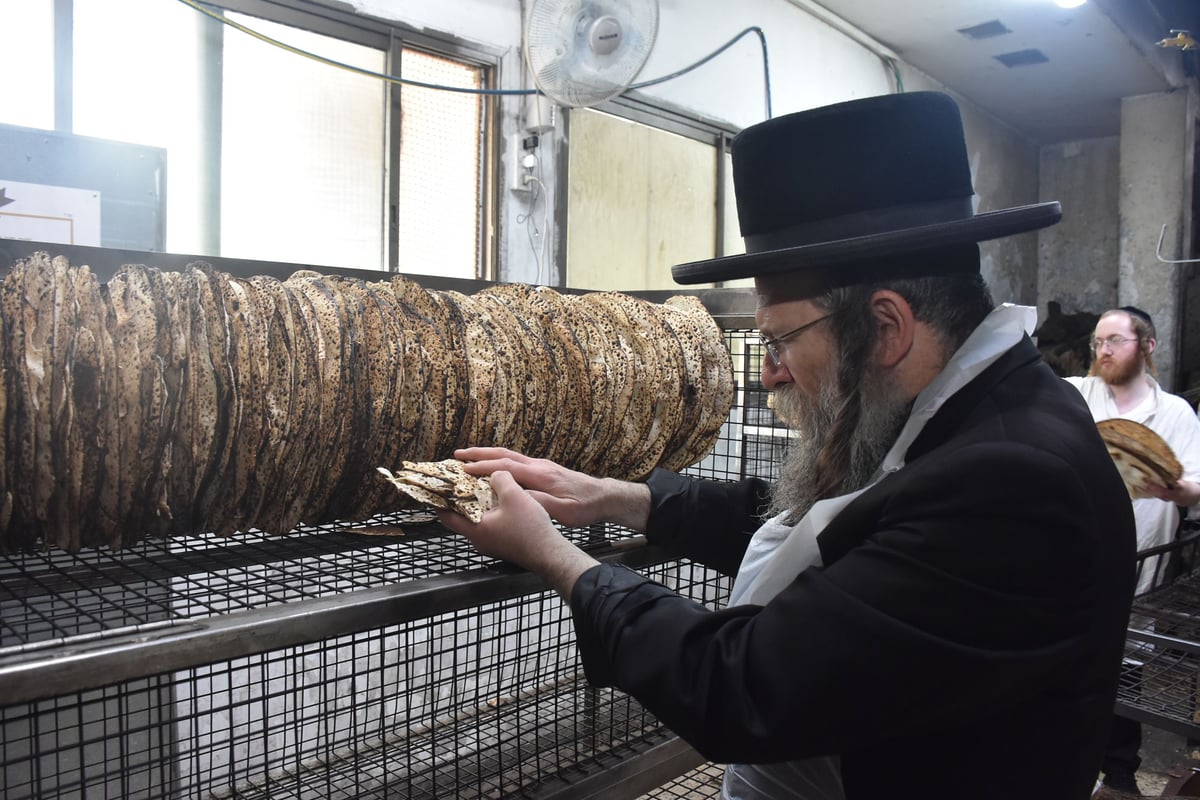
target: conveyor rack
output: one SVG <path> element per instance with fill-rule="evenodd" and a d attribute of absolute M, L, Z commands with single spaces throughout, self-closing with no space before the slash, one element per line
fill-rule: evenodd
<path fill-rule="evenodd" d="M 1200 530 L 1187 523 L 1177 541 L 1139 552 L 1139 570 L 1154 569 L 1156 588 L 1135 598 L 1127 632 L 1126 645 L 1116 709 L 1120 715 L 1188 737 L 1200 737 L 1200 708 L 1197 704 L 1197 690 L 1200 686 Z"/>
<path fill-rule="evenodd" d="M 326 528 L 301 529 L 285 537 L 243 534 L 232 540 L 147 541 L 119 554 L 16 556 L 1 579 L 4 647 L 0 648 L 0 760 L 6 797 L 312 797 L 577 796 L 580 784 L 611 781 L 625 771 L 631 788 L 649 789 L 702 761 L 629 697 L 584 683 L 565 605 L 532 576 L 483 556 L 436 524 L 391 519 L 373 520 L 373 527 L 409 531 L 397 542 Z M 729 581 L 687 562 L 673 562 L 626 531 L 599 526 L 565 532 L 600 558 L 628 563 L 706 603 L 723 603 Z"/>
<path fill-rule="evenodd" d="M 426 797 L 631 798 L 660 788 L 704 761 L 624 693 L 590 687 L 583 679 L 567 606 L 534 576 L 480 554 L 424 514 L 403 513 L 354 524 L 304 525 L 284 537 L 244 531 L 227 539 L 211 536 L 142 541 L 120 552 L 44 553 L 0 556 L 0 795 L 9 800 L 40 798 L 415 798 Z M 763 472 L 787 434 L 772 418 L 757 380 L 762 351 L 753 332 L 754 297 L 749 290 L 695 290 L 724 331 L 739 383 L 734 408 L 712 453 L 688 473 L 723 481 Z M 726 602 L 730 581 L 690 562 L 674 560 L 625 529 L 597 525 L 563 532 L 598 558 L 627 564 L 714 608 Z M 125 262 L 179 270 L 196 257 L 2 240 L 0 270 L 39 249 L 66 256 L 106 280 Z M 304 265 L 203 258 L 215 268 L 236 275 L 287 276 Z M 425 288 L 476 292 L 489 283 L 414 275 Z M 323 271 L 372 280 L 384 274 L 321 267 Z M 632 292 L 655 303 L 683 291 Z"/>

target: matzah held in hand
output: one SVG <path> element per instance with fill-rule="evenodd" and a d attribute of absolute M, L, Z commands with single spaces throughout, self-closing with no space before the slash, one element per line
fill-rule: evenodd
<path fill-rule="evenodd" d="M 383 467 L 377 467 L 378 471 L 402 493 L 425 505 L 454 511 L 477 523 L 481 520 L 483 513 L 492 507 L 494 498 L 489 478 L 471 475 L 463 469 L 463 462 L 452 459 L 433 462 L 402 462 L 403 468 L 394 473 Z"/>
<path fill-rule="evenodd" d="M 1182 475 L 1182 466 L 1169 446 L 1159 435 L 1146 426 L 1128 419 L 1114 418 L 1097 422 L 1097 427 L 1105 444 L 1121 475 L 1132 498 L 1152 497 L 1144 487 L 1150 483 L 1169 489 Z"/>

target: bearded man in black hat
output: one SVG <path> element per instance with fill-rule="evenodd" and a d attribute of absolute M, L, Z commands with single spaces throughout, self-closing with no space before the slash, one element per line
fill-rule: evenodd
<path fill-rule="evenodd" d="M 1133 583 L 1134 525 L 1127 493 L 1080 396 L 1044 364 L 1027 334 L 1035 327 L 1032 308 L 995 307 L 979 274 L 978 242 L 1054 224 L 1062 214 L 1056 202 L 974 215 L 967 152 L 957 107 L 946 94 L 918 93 L 865 99 L 777 118 L 746 129 L 733 142 L 734 181 L 746 254 L 674 267 L 681 284 L 754 277 L 764 349 L 762 380 L 798 437 L 776 483 L 700 481 L 656 469 L 643 484 L 596 478 L 495 447 L 457 451 L 475 474 L 490 474 L 498 504 L 476 525 L 449 513 L 441 519 L 483 551 L 537 572 L 570 603 L 587 678 L 628 692 L 707 758 L 727 765 L 724 798 L 1086 799 L 1096 780 L 1114 700 Z M 572 526 L 608 520 L 646 533 L 648 540 L 736 577 L 729 606 L 714 612 L 623 567 L 599 563 L 562 538 L 550 518 Z"/>

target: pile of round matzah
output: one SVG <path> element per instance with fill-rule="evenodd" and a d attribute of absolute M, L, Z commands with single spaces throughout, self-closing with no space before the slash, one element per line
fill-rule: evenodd
<path fill-rule="evenodd" d="M 41 254 L 17 263 L 0 284 L 0 421 L 0 549 L 11 551 L 55 545 L 68 550 L 104 544 L 116 548 L 143 538 L 256 529 L 283 534 L 299 524 L 367 518 L 409 506 L 376 468 L 448 458 L 457 446 L 503 445 L 595 474 L 638 480 L 659 464 L 676 470 L 700 460 L 712 446 L 733 402 L 733 368 L 719 328 L 696 299 L 685 295 L 657 305 L 612 292 L 569 296 L 541 287 L 494 285 L 472 295 L 428 290 L 401 276 L 370 283 L 303 270 L 282 281 L 270 277 L 236 278 L 197 264 L 177 273 L 129 265 L 103 284 L 87 269 Z"/>

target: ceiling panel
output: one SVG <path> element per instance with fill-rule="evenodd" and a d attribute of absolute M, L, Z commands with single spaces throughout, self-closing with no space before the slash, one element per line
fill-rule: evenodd
<path fill-rule="evenodd" d="M 1200 37 L 1200 0 L 1092 0 L 1075 9 L 1062 9 L 1049 0 L 819 0 L 823 6 L 895 52 L 901 58 L 1040 143 L 1118 135 L 1121 97 L 1164 91 L 1181 84 L 1198 54 L 1154 46 L 1174 28 L 1193 29 Z M 1010 68 L 996 57 L 1031 50 L 1045 59 Z M 1005 32 L 977 39 L 959 31 L 981 27 Z"/>

